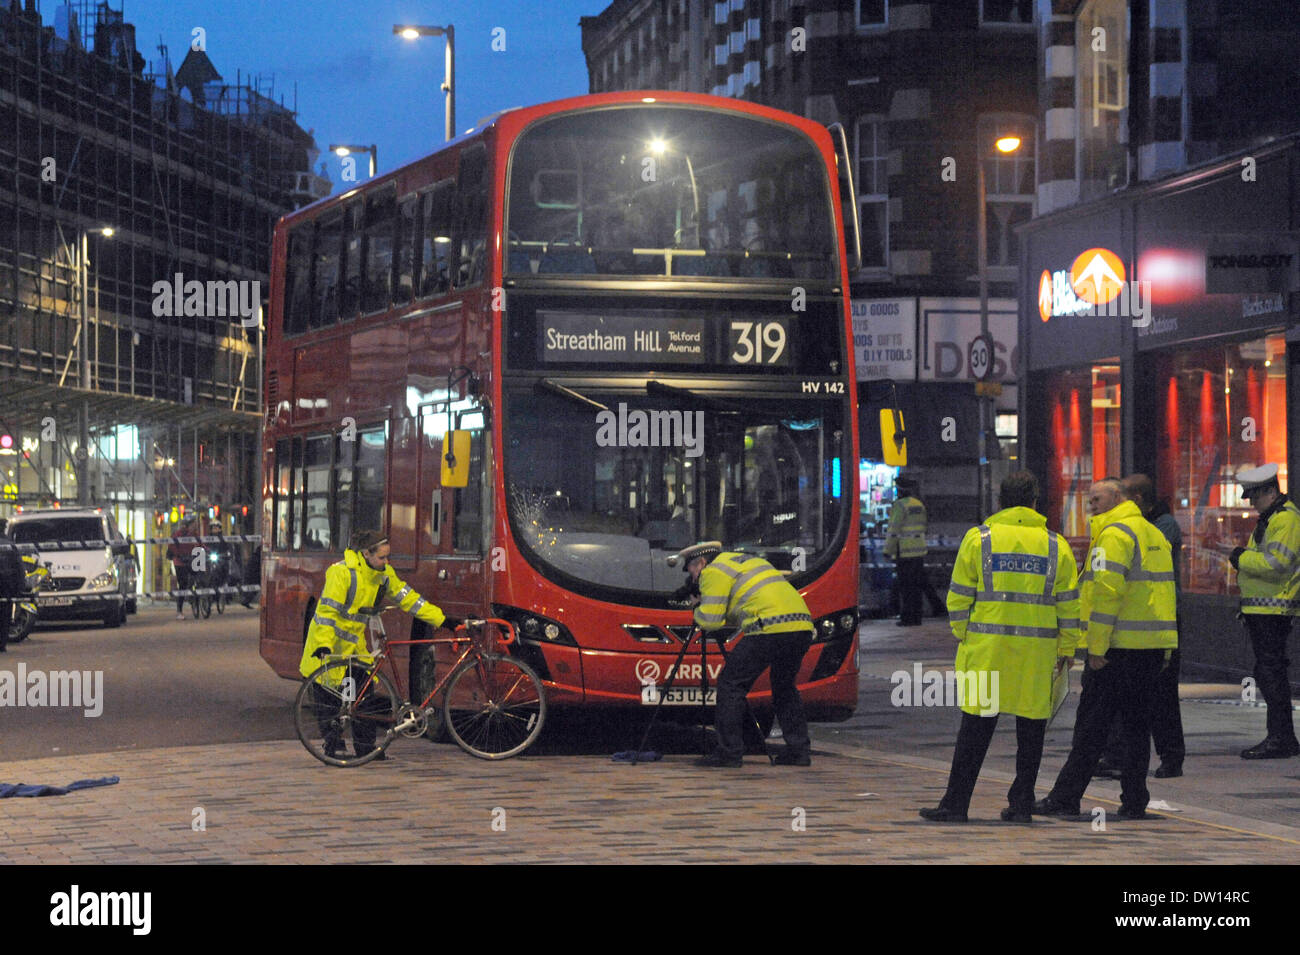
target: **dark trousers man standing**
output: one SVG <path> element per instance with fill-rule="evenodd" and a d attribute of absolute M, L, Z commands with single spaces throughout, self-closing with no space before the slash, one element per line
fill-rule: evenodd
<path fill-rule="evenodd" d="M 788 754 L 801 760 L 809 758 L 811 746 L 806 719 L 795 681 L 799 667 L 811 644 L 811 633 L 807 631 L 769 634 L 757 633 L 745 635 L 728 654 L 725 666 L 719 675 L 715 726 L 718 737 L 718 755 L 724 759 L 739 760 L 743 757 L 744 745 L 742 726 L 747 711 L 746 696 L 764 670 L 771 668 L 770 679 L 774 712 L 781 727 Z"/>
<path fill-rule="evenodd" d="M 975 785 L 998 721 L 997 715 L 983 717 L 963 712 L 957 739 L 946 793 L 938 806 L 963 818 L 967 814 Z M 1015 780 L 1008 794 L 1009 809 L 1017 813 L 1030 813 L 1034 802 L 1034 789 L 1041 761 L 1047 720 L 1016 717 L 1017 754 Z"/>
<path fill-rule="evenodd" d="M 896 572 L 899 591 L 900 615 L 900 624 L 904 626 L 920 625 L 922 621 L 923 578 L 925 573 L 923 556 L 910 558 L 899 558 L 896 563 Z"/>
<path fill-rule="evenodd" d="M 1257 686 L 1267 705 L 1267 738 L 1290 748 L 1297 748 L 1298 744 L 1294 728 L 1291 691 L 1288 676 L 1289 659 L 1287 653 L 1287 644 L 1294 618 L 1290 616 L 1267 614 L 1243 614 L 1255 657 L 1254 675 Z"/>
<path fill-rule="evenodd" d="M 1107 664 L 1099 669 L 1085 667 L 1071 753 L 1044 803 L 1064 814 L 1078 814 L 1081 799 L 1093 775 L 1106 743 L 1108 733 L 1118 713 L 1121 721 L 1121 810 L 1141 815 L 1149 799 L 1146 778 L 1150 755 L 1151 714 L 1156 688 L 1156 678 L 1164 664 L 1164 649 L 1122 649 L 1113 647 L 1106 654 Z M 1040 813 L 1048 811 L 1042 803 L 1035 810 Z"/>

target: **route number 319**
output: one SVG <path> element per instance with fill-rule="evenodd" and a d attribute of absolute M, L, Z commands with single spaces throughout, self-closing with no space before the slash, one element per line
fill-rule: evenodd
<path fill-rule="evenodd" d="M 732 348 L 731 361 L 738 364 L 779 364 L 786 352 L 787 332 L 783 323 L 775 321 L 766 322 L 732 321 L 730 325 Z"/>

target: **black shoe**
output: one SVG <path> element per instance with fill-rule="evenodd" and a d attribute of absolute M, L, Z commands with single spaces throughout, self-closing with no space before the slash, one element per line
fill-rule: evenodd
<path fill-rule="evenodd" d="M 693 765 L 704 768 L 737 768 L 743 766 L 743 759 L 740 757 L 726 757 L 718 753 L 713 753 L 706 756 L 701 757 L 695 760 Z"/>
<path fill-rule="evenodd" d="M 1139 820 L 1147 818 L 1145 808 L 1133 808 L 1121 806 L 1115 814 L 1116 818 L 1122 820 Z"/>
<path fill-rule="evenodd" d="M 1000 817 L 1003 822 L 1028 823 L 1032 822 L 1032 817 L 1030 812 L 1021 810 L 1017 810 L 1011 807 L 1008 807 L 1001 810 Z"/>
<path fill-rule="evenodd" d="M 802 766 L 806 767 L 811 765 L 810 753 L 798 753 L 786 751 L 777 754 L 772 757 L 772 765 L 779 765 Z"/>
<path fill-rule="evenodd" d="M 1034 802 L 1031 814 L 1038 815 L 1064 817 L 1079 816 L 1080 812 L 1078 807 L 1066 807 L 1054 801 L 1050 797 Z"/>
<path fill-rule="evenodd" d="M 1252 748 L 1241 751 L 1240 756 L 1244 759 L 1266 759 L 1285 758 L 1300 755 L 1300 743 L 1295 740 L 1287 741 L 1267 738 Z"/>
<path fill-rule="evenodd" d="M 920 817 L 930 822 L 957 822 L 964 823 L 968 821 L 967 814 L 957 812 L 941 807 L 923 808 L 919 810 Z"/>
<path fill-rule="evenodd" d="M 1181 762 L 1166 761 L 1162 761 L 1153 774 L 1155 778 L 1170 778 L 1181 777 L 1183 774 Z"/>

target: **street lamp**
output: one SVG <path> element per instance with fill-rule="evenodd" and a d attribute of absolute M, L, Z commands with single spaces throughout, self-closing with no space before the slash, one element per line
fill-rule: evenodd
<path fill-rule="evenodd" d="M 88 394 L 91 389 L 90 360 L 89 317 L 88 312 L 89 282 L 88 258 L 90 233 L 95 232 L 107 238 L 114 235 L 115 230 L 110 227 L 101 227 L 93 229 L 82 229 L 80 233 L 79 252 L 80 320 L 79 330 L 80 342 L 80 382 L 83 393 L 79 406 L 79 438 L 77 478 L 78 504 L 85 505 L 91 504 L 89 474 L 89 399 Z"/>
<path fill-rule="evenodd" d="M 977 132 L 976 140 L 977 194 L 977 245 L 980 312 L 980 337 L 990 344 L 990 365 L 992 360 L 991 342 L 989 338 L 987 194 L 985 167 L 985 138 Z M 992 513 L 992 490 L 990 477 L 989 436 L 994 420 L 992 413 L 993 395 L 981 393 L 979 397 L 979 463 L 978 484 L 980 521 Z M 994 137 L 993 144 L 997 151 L 1005 155 L 1014 154 L 1022 145 L 1021 136 L 1014 132 L 1004 132 Z"/>
<path fill-rule="evenodd" d="M 372 180 L 377 173 L 377 145 L 368 146 L 347 144 L 330 144 L 329 150 L 342 158 L 354 153 L 368 152 L 370 156 L 369 175 Z"/>
<path fill-rule="evenodd" d="M 413 40 L 423 36 L 446 36 L 445 65 L 445 80 L 441 87 L 446 95 L 446 121 L 445 134 L 447 142 L 453 139 L 455 134 L 454 50 L 454 26 L 449 24 L 445 27 L 413 25 L 393 25 L 393 35 L 399 35 L 409 40 Z"/>

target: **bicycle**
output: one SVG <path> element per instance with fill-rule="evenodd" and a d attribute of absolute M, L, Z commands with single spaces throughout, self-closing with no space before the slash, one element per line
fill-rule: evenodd
<path fill-rule="evenodd" d="M 546 718 L 546 700 L 541 680 L 528 665 L 502 652 L 518 638 L 510 622 L 494 618 L 465 620 L 450 637 L 387 642 L 381 618 L 373 614 L 369 620 L 378 645 L 372 663 L 350 656 L 331 656 L 301 684 L 294 702 L 295 724 L 300 741 L 315 758 L 333 767 L 359 766 L 379 757 L 399 735 L 417 739 L 441 720 L 447 732 L 467 754 L 490 760 L 506 759 L 522 753 L 538 739 Z M 418 706 L 395 688 L 400 684 L 389 650 L 397 646 L 430 646 L 449 645 L 459 656 Z M 441 708 L 432 703 L 441 694 Z M 346 753 L 350 735 L 353 753 Z"/>

